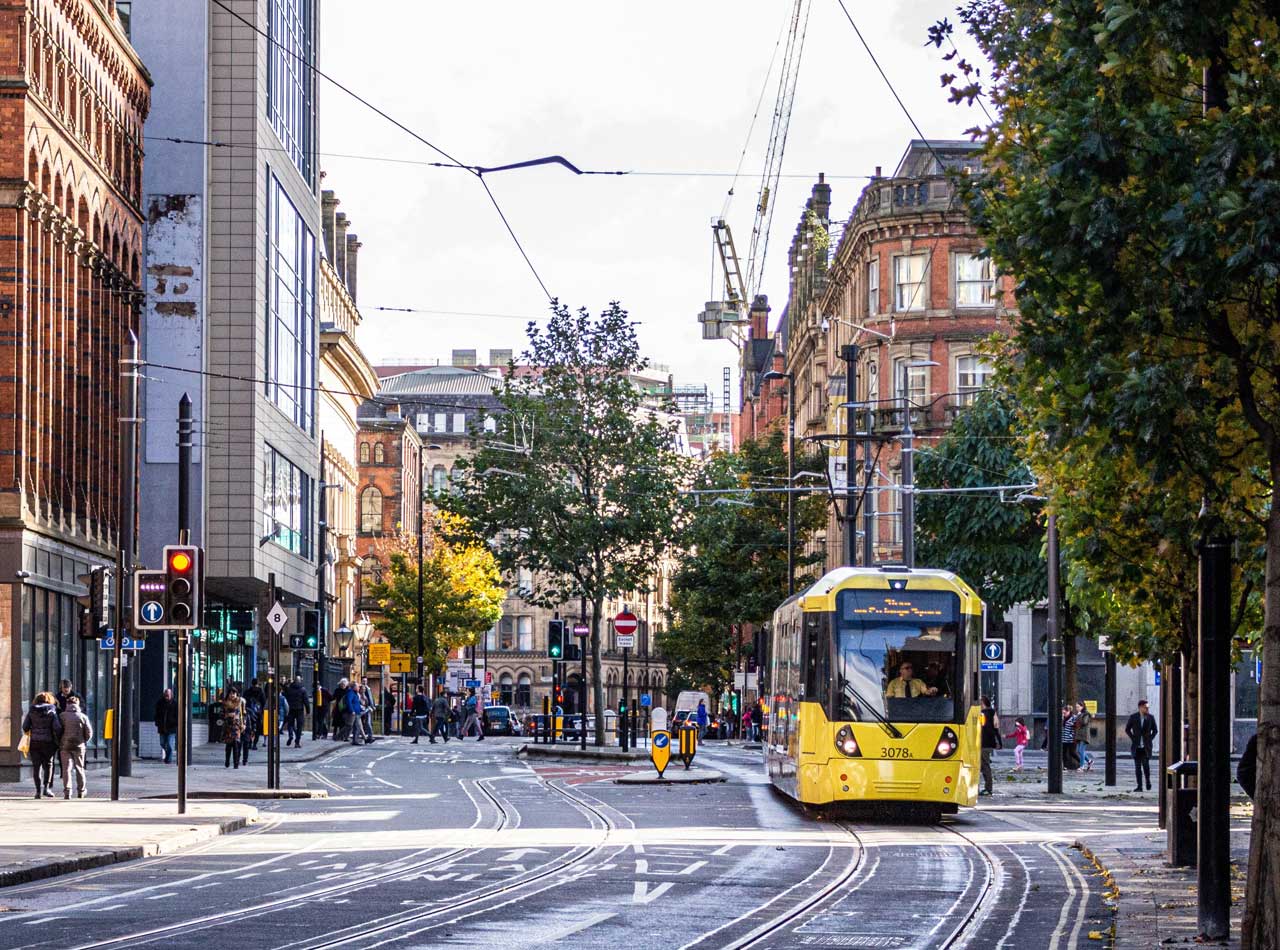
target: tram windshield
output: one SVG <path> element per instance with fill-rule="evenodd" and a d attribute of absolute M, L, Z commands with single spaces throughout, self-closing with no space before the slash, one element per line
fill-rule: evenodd
<path fill-rule="evenodd" d="M 957 722 L 958 675 L 960 670 L 957 652 L 963 645 L 958 596 L 945 591 L 891 591 L 854 589 L 840 592 L 838 604 L 839 628 L 837 670 L 839 720 L 907 722 Z"/>

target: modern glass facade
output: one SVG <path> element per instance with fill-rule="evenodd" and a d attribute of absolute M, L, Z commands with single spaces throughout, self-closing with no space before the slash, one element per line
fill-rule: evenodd
<path fill-rule="evenodd" d="M 310 559 L 312 547 L 312 479 L 294 465 L 283 455 L 268 444 L 264 446 L 263 467 L 264 500 L 263 513 L 263 536 L 295 554 Z"/>
<path fill-rule="evenodd" d="M 267 396 L 304 431 L 313 433 L 316 373 L 315 314 L 315 238 L 278 180 L 268 172 L 267 311 L 267 347 L 266 388 Z"/>
<path fill-rule="evenodd" d="M 308 183 L 314 185 L 313 155 L 315 138 L 315 79 L 312 67 L 315 61 L 314 6 L 312 0 L 268 0 L 268 29 L 267 110 L 271 125 L 291 158 Z"/>

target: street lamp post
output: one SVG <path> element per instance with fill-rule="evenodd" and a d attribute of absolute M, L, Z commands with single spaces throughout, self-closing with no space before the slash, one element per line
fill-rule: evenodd
<path fill-rule="evenodd" d="M 786 512 L 787 526 L 786 531 L 787 543 L 787 587 L 788 597 L 795 593 L 795 567 L 794 563 L 795 539 L 794 499 L 793 495 L 794 481 L 794 438 L 795 422 L 794 373 L 770 370 L 762 376 L 762 381 L 786 380 L 787 404 L 787 479 Z"/>
<path fill-rule="evenodd" d="M 336 629 L 334 633 L 340 656 L 345 658 L 350 656 L 350 653 L 355 634 L 351 627 L 344 624 Z"/>
<path fill-rule="evenodd" d="M 420 457 L 418 495 L 417 568 L 416 625 L 417 629 L 417 674 L 419 687 L 423 685 L 425 673 L 424 600 L 424 571 L 425 505 L 427 486 L 427 476 L 425 451 L 442 449 L 440 445 L 432 443 L 423 447 L 423 453 Z M 428 699 L 434 699 L 434 676 L 426 683 Z"/>

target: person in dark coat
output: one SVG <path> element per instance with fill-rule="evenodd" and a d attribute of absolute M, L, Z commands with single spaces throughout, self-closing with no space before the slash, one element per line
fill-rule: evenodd
<path fill-rule="evenodd" d="M 1137 783 L 1134 791 L 1142 791 L 1144 779 L 1146 791 L 1151 789 L 1149 761 L 1153 750 L 1153 741 L 1159 731 L 1154 719 L 1149 713 L 1147 701 L 1143 700 L 1138 703 L 1138 710 L 1129 717 L 1124 731 L 1131 741 L 1131 754 L 1134 760 Z"/>
<path fill-rule="evenodd" d="M 55 797 L 52 790 L 53 778 L 53 763 L 57 754 L 62 733 L 61 718 L 53 696 L 47 692 L 40 692 L 35 698 L 22 721 L 22 730 L 30 736 L 28 753 L 31 759 L 36 800 L 45 797 Z"/>
<path fill-rule="evenodd" d="M 163 762 L 167 764 L 171 763 L 173 756 L 175 739 L 178 727 L 179 708 L 171 689 L 166 688 L 156 703 L 154 711 L 154 721 L 163 751 Z"/>
<path fill-rule="evenodd" d="M 1002 747 L 1001 730 L 998 715 L 993 706 L 990 697 L 983 696 L 981 700 L 980 726 L 980 773 L 984 788 L 979 790 L 979 795 L 993 796 L 993 784 L 992 757 L 995 750 Z"/>
<path fill-rule="evenodd" d="M 1254 799 L 1256 784 L 1256 755 L 1257 736 L 1256 732 L 1248 741 L 1237 768 L 1237 780 L 1250 799 Z"/>
<path fill-rule="evenodd" d="M 300 676 L 295 676 L 292 682 L 285 686 L 284 697 L 287 702 L 289 713 L 286 721 L 287 731 L 287 738 L 286 745 L 291 745 L 300 749 L 305 715 L 309 709 L 308 696 Z"/>
<path fill-rule="evenodd" d="M 73 698 L 77 699 L 83 711 L 84 703 L 83 699 L 74 689 L 70 680 L 66 679 L 62 679 L 59 684 L 58 691 L 54 698 L 59 714 L 65 711 L 68 701 Z"/>
<path fill-rule="evenodd" d="M 413 718 L 413 744 L 418 744 L 421 735 L 431 713 L 431 705 L 422 686 L 418 686 L 412 701 L 411 713 Z M 433 733 L 430 737 L 430 742 L 435 744 L 435 738 Z"/>

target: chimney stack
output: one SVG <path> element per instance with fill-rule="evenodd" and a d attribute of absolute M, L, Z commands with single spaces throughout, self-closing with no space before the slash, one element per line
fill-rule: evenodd
<path fill-rule="evenodd" d="M 322 194 L 322 221 L 323 247 L 325 255 L 333 265 L 335 257 L 335 246 L 334 242 L 335 226 L 335 212 L 339 202 L 333 190 L 324 190 Z"/>
<path fill-rule="evenodd" d="M 345 264 L 346 268 L 345 284 L 353 303 L 357 300 L 358 253 L 362 245 L 355 234 L 348 234 L 346 240 Z"/>
<path fill-rule="evenodd" d="M 346 279 L 346 266 L 347 232 L 350 223 L 344 213 L 338 212 L 335 219 L 335 257 L 332 262 L 341 280 L 345 283 Z"/>

